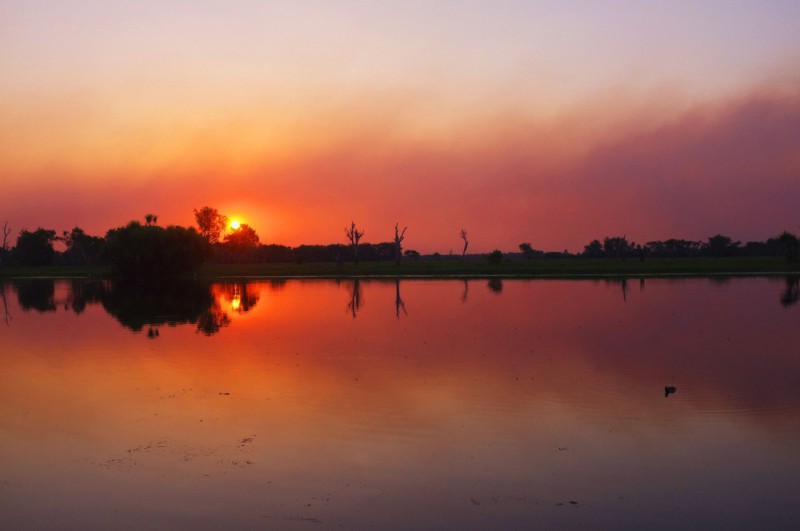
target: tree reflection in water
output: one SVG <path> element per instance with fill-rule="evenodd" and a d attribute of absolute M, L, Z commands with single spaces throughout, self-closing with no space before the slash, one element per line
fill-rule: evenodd
<path fill-rule="evenodd" d="M 781 304 L 787 308 L 797 303 L 800 298 L 800 277 L 791 276 L 785 278 L 785 288 L 781 295 L 780 300 Z"/>
<path fill-rule="evenodd" d="M 68 283 L 58 282 L 68 289 L 57 291 L 55 279 L 32 279 L 10 283 L 22 311 L 52 312 L 60 308 L 80 314 L 90 305 L 99 304 L 123 326 L 135 332 L 146 330 L 147 338 L 154 339 L 160 336 L 159 328 L 164 325 L 173 326 L 185 324 L 196 324 L 198 333 L 209 335 L 217 333 L 232 322 L 228 312 L 245 313 L 254 308 L 260 298 L 254 287 L 244 282 L 212 285 L 187 280 L 152 283 L 73 280 Z M 10 322 L 3 285 L 3 304 L 6 323 Z"/>
<path fill-rule="evenodd" d="M 49 279 L 31 279 L 21 282 L 15 283 L 14 286 L 19 304 L 23 311 L 47 312 L 56 310 L 55 293 L 55 284 L 53 280 Z"/>
<path fill-rule="evenodd" d="M 408 316 L 405 306 L 404 302 L 402 299 L 400 289 L 400 280 L 399 278 L 395 280 L 395 300 L 396 318 L 400 320 L 400 315 L 401 309 L 405 316 Z"/>
<path fill-rule="evenodd" d="M 493 278 L 489 280 L 487 285 L 490 291 L 497 294 L 501 294 L 503 289 L 503 283 L 502 279 L 498 278 Z"/>
<path fill-rule="evenodd" d="M 0 296 L 2 300 L 4 311 L 4 319 L 6 326 L 10 326 L 10 321 L 11 319 L 8 308 L 8 304 L 6 296 L 6 284 L 0 284 Z"/>
<path fill-rule="evenodd" d="M 363 304 L 363 293 L 361 288 L 359 279 L 354 279 L 353 282 L 352 291 L 350 300 L 347 305 L 347 311 L 351 314 L 353 319 L 355 319 Z"/>
<path fill-rule="evenodd" d="M 212 335 L 219 332 L 221 328 L 228 326 L 231 322 L 228 310 L 239 314 L 246 313 L 253 309 L 259 301 L 259 296 L 253 285 L 245 282 L 217 284 L 211 287 L 212 297 L 211 306 L 200 317 L 197 323 L 197 331 L 207 335 Z"/>
<path fill-rule="evenodd" d="M 156 339 L 160 336 L 159 328 L 165 325 L 171 326 L 194 324 L 198 333 L 211 336 L 232 323 L 232 315 L 250 312 L 259 302 L 259 283 L 241 281 L 211 284 L 187 280 L 155 283 L 85 280 L 24 279 L 0 284 L 0 300 L 5 324 L 11 327 L 13 307 L 9 309 L 8 294 L 15 293 L 19 307 L 24 312 L 54 312 L 60 309 L 80 314 L 90 305 L 98 304 L 125 327 L 135 332 L 145 331 L 148 338 Z M 800 277 L 793 275 L 784 278 L 784 286 L 779 294 L 779 303 L 787 308 L 797 305 L 800 300 Z M 363 286 L 359 279 L 353 279 L 346 310 L 355 320 L 364 306 Z M 408 315 L 400 287 L 401 279 L 395 279 L 395 316 Z M 627 302 L 628 288 L 626 278 L 603 280 L 607 283 L 620 285 L 623 301 Z M 487 286 L 492 293 L 502 294 L 504 282 L 499 278 L 488 279 Z M 465 279 L 461 301 L 466 302 L 470 283 Z M 730 282 L 728 278 L 710 277 L 709 281 L 716 284 Z M 278 289 L 284 287 L 286 281 L 270 281 L 271 288 Z M 644 278 L 640 278 L 640 292 L 644 294 Z"/>

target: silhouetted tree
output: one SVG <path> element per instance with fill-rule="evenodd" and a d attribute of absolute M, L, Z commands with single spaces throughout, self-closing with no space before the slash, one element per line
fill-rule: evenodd
<path fill-rule="evenodd" d="M 74 227 L 71 231 L 63 231 L 62 236 L 58 238 L 65 244 L 66 249 L 63 255 L 64 261 L 69 264 L 92 265 L 96 262 L 102 251 L 104 243 L 103 238 L 87 235 L 83 230 L 78 227 Z"/>
<path fill-rule="evenodd" d="M 105 254 L 109 262 L 121 276 L 137 278 L 170 276 L 193 271 L 211 256 L 211 247 L 207 240 L 193 228 L 170 226 L 166 228 L 155 226 L 143 226 L 135 220 L 124 227 L 110 230 L 106 236 Z"/>
<path fill-rule="evenodd" d="M 730 237 L 719 234 L 708 238 L 708 240 L 704 247 L 706 252 L 710 255 L 719 257 L 726 256 L 732 256 L 736 254 L 741 243 L 738 241 L 734 242 Z"/>
<path fill-rule="evenodd" d="M 396 250 L 394 242 L 383 242 L 376 244 L 372 244 L 364 243 L 360 248 L 360 253 L 364 260 L 378 260 L 376 261 L 390 260 L 394 259 Z"/>
<path fill-rule="evenodd" d="M 350 243 L 353 250 L 354 261 L 357 265 L 358 261 L 359 240 L 364 236 L 364 230 L 359 231 L 356 226 L 355 222 L 351 222 L 351 226 L 349 228 L 345 227 L 344 231 L 347 239 Z"/>
<path fill-rule="evenodd" d="M 462 258 L 465 257 L 466 252 L 468 247 L 468 235 L 465 229 L 461 228 L 459 235 L 459 236 L 462 240 L 463 238 L 464 244 L 462 252 Z"/>
<path fill-rule="evenodd" d="M 400 263 L 402 256 L 402 246 L 401 244 L 404 239 L 404 237 L 407 227 L 404 227 L 400 233 L 399 228 L 399 223 L 396 223 L 395 230 L 394 242 L 395 256 L 395 263 L 398 264 Z"/>
<path fill-rule="evenodd" d="M 234 246 L 249 248 L 253 248 L 259 245 L 259 238 L 255 230 L 246 224 L 242 224 L 239 229 L 236 229 L 225 237 L 225 243 Z"/>
<path fill-rule="evenodd" d="M 8 236 L 10 235 L 11 229 L 8 225 L 7 220 L 2 227 L 2 244 L 0 247 L 0 268 L 4 266 L 6 262 L 9 253 L 9 249 Z"/>
<path fill-rule="evenodd" d="M 525 258 L 529 260 L 533 258 L 535 254 L 535 251 L 529 242 L 519 244 L 519 248 Z"/>
<path fill-rule="evenodd" d="M 702 246 L 701 242 L 678 239 L 669 239 L 664 241 L 651 241 L 646 243 L 646 247 L 650 254 L 654 256 L 672 256 L 676 257 L 693 256 L 698 255 Z"/>
<path fill-rule="evenodd" d="M 626 255 L 634 251 L 635 247 L 633 243 L 629 243 L 626 236 L 618 237 L 605 237 L 603 243 L 603 251 L 606 257 L 615 257 L 624 259 Z"/>
<path fill-rule="evenodd" d="M 778 240 L 784 252 L 787 261 L 792 262 L 797 261 L 798 257 L 798 247 L 800 246 L 800 242 L 797 236 L 787 231 L 785 231 L 778 236 Z"/>
<path fill-rule="evenodd" d="M 600 241 L 595 239 L 588 244 L 584 246 L 583 254 L 588 257 L 597 258 L 603 256 L 603 246 Z"/>
<path fill-rule="evenodd" d="M 502 263 L 503 258 L 503 254 L 500 250 L 496 249 L 487 255 L 487 261 L 492 265 L 497 265 Z"/>
<path fill-rule="evenodd" d="M 158 216 L 153 214 L 146 214 L 145 217 L 146 224 L 149 226 L 154 225 L 157 223 Z"/>
<path fill-rule="evenodd" d="M 55 256 L 55 251 L 52 244 L 56 241 L 56 234 L 54 230 L 48 230 L 39 228 L 32 232 L 25 230 L 21 231 L 16 245 L 12 251 L 12 259 L 21 265 L 26 266 L 44 266 L 51 265 Z"/>
<path fill-rule="evenodd" d="M 274 244 L 267 245 L 260 245 L 256 253 L 258 263 L 259 262 L 271 263 L 284 262 L 292 262 L 294 258 L 292 248 L 287 246 Z"/>
<path fill-rule="evenodd" d="M 205 206 L 199 209 L 194 209 L 194 213 L 200 234 L 207 238 L 210 243 L 218 243 L 222 232 L 226 229 L 228 222 L 228 218 L 220 213 L 213 207 Z"/>
<path fill-rule="evenodd" d="M 420 254 L 418 251 L 411 249 L 404 251 L 404 255 L 408 258 L 413 260 L 417 260 L 420 258 Z"/>

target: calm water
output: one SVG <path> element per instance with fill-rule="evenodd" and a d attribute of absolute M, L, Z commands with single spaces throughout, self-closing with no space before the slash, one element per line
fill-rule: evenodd
<path fill-rule="evenodd" d="M 627 529 L 800 529 L 800 305 L 797 279 L 735 279 L 730 280 L 526 281 L 289 281 L 141 287 L 95 283 L 38 280 L 3 285 L 0 318 L 0 529 Z"/>

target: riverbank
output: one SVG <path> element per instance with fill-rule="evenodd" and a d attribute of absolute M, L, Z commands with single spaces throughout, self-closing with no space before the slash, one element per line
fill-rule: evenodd
<path fill-rule="evenodd" d="M 697 258 L 649 258 L 645 260 L 593 259 L 582 258 L 517 260 L 494 264 L 478 259 L 460 261 L 452 259 L 405 261 L 398 265 L 391 262 L 334 263 L 205 264 L 192 277 L 205 280 L 232 278 L 286 278 L 307 277 L 330 278 L 363 277 L 485 277 L 489 276 L 512 277 L 550 277 L 554 278 L 628 276 L 693 276 L 726 275 L 736 276 L 800 274 L 800 263 L 791 263 L 780 257 L 701 257 Z M 111 278 L 111 270 L 107 267 L 54 267 L 27 268 L 13 267 L 0 269 L 0 278 L 30 278 L 37 277 L 60 278 Z"/>

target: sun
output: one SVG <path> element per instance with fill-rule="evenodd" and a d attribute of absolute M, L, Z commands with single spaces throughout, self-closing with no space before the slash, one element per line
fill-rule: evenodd
<path fill-rule="evenodd" d="M 230 222 L 230 226 L 232 230 L 237 230 L 241 227 L 241 223 L 237 220 L 233 220 Z"/>

